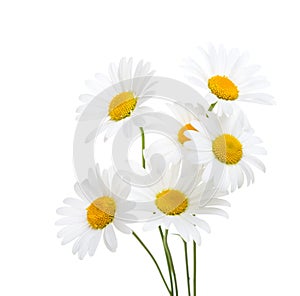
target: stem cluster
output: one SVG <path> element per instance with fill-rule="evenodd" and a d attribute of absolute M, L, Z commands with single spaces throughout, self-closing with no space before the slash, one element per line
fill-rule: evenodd
<path fill-rule="evenodd" d="M 133 232 L 133 235 L 141 245 L 146 251 L 154 263 L 167 290 L 170 296 L 178 296 L 178 286 L 176 273 L 174 264 L 171 252 L 168 243 L 168 236 L 169 230 L 166 228 L 164 232 L 161 226 L 158 227 L 166 259 L 169 275 L 169 285 L 167 282 L 157 261 L 145 244 L 135 232 Z M 190 274 L 189 267 L 188 249 L 187 242 L 182 239 L 184 244 L 184 251 L 186 271 L 187 288 L 188 292 L 188 296 L 191 296 Z M 193 296 L 196 296 L 196 283 L 197 285 L 196 276 L 196 244 L 193 240 Z M 145 136 L 144 131 L 142 127 L 140 127 L 142 142 L 142 165 L 145 170 L 146 164 L 144 156 L 145 142 Z"/>

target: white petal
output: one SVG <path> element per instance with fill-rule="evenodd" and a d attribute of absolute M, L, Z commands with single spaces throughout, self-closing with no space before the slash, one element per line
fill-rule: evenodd
<path fill-rule="evenodd" d="M 203 81 L 203 82 L 208 81 L 208 79 L 207 74 L 203 70 L 200 65 L 190 58 L 189 58 L 184 62 L 186 62 L 186 66 L 183 67 L 191 73 L 193 73 L 200 77 Z M 206 88 L 207 88 L 206 84 L 205 87 Z"/>
<path fill-rule="evenodd" d="M 106 126 L 105 135 L 105 141 L 112 137 L 117 133 L 119 129 L 122 125 L 122 120 L 119 121 L 115 122 L 112 122 L 112 121 Z"/>
<path fill-rule="evenodd" d="M 235 102 L 230 101 L 228 102 L 229 101 L 220 100 L 218 103 L 219 106 L 218 106 L 221 110 L 222 108 L 222 113 L 229 117 L 230 116 L 234 113 L 233 112 L 235 106 Z"/>
<path fill-rule="evenodd" d="M 267 152 L 264 147 L 258 146 L 251 146 L 243 148 L 243 152 L 245 152 L 245 154 L 253 154 L 266 155 L 267 153 Z"/>
<path fill-rule="evenodd" d="M 117 248 L 117 241 L 115 233 L 112 225 L 110 223 L 104 230 L 104 242 L 106 246 L 110 251 L 115 252 Z"/>
<path fill-rule="evenodd" d="M 173 217 L 172 221 L 175 227 L 182 238 L 187 242 L 189 241 L 189 234 L 185 226 L 186 226 L 186 222 L 185 224 L 184 221 L 181 217 Z"/>
<path fill-rule="evenodd" d="M 211 67 L 212 73 L 217 73 L 218 69 L 218 61 L 217 52 L 215 48 L 212 44 L 209 44 L 208 48 L 208 52 L 210 57 L 209 58 L 209 62 Z"/>
<path fill-rule="evenodd" d="M 100 84 L 100 82 L 103 83 L 104 87 L 105 86 L 111 85 L 111 82 L 107 76 L 101 73 L 97 73 L 96 72 L 95 77 L 99 82 Z"/>
<path fill-rule="evenodd" d="M 82 235 L 87 231 L 88 231 L 88 227 L 84 226 L 85 227 L 77 227 L 76 231 L 75 229 L 71 232 L 70 232 L 67 234 L 65 234 L 61 243 L 63 245 L 64 245 L 70 242 L 76 238 Z"/>
<path fill-rule="evenodd" d="M 265 88 L 269 86 L 269 82 L 265 79 L 262 77 L 258 77 L 257 79 L 247 82 L 247 83 L 240 87 L 241 93 L 247 93 L 249 91 L 253 92 L 253 90 L 257 90 Z"/>
<path fill-rule="evenodd" d="M 188 138 L 193 140 L 193 142 L 191 141 L 186 142 L 185 145 L 190 148 L 194 146 L 192 145 L 195 145 L 197 150 L 200 151 L 212 151 L 212 144 L 211 140 L 204 137 L 198 132 L 194 131 L 185 131 L 184 134 Z"/>
<path fill-rule="evenodd" d="M 78 255 L 78 257 L 81 261 L 84 258 L 87 253 L 89 249 L 89 245 L 90 241 L 94 234 L 94 231 L 89 231 L 84 234 L 79 242 Z"/>
<path fill-rule="evenodd" d="M 210 60 L 210 55 L 201 47 L 199 47 L 197 48 L 204 61 L 205 65 L 205 66 L 209 68 L 208 71 L 209 69 L 208 73 L 210 77 L 211 75 L 214 71 L 213 66 L 212 68 Z M 201 66 L 202 68 L 202 63 Z M 208 76 L 207 79 L 208 81 Z"/>
<path fill-rule="evenodd" d="M 103 90 L 102 86 L 101 85 L 98 81 L 94 80 L 88 80 L 84 83 L 86 83 L 86 85 L 88 88 L 96 93 L 98 93 Z"/>
<path fill-rule="evenodd" d="M 198 132 L 201 132 L 203 130 L 203 126 L 200 121 L 196 120 L 191 120 L 190 123 Z"/>
<path fill-rule="evenodd" d="M 231 206 L 229 202 L 227 200 L 215 198 L 211 198 L 207 203 L 204 204 L 207 206 L 226 206 L 230 207 Z"/>
<path fill-rule="evenodd" d="M 74 189 L 74 190 L 77 194 L 83 201 L 86 201 L 86 199 L 85 195 L 82 190 L 78 182 L 76 184 L 75 182 Z"/>
<path fill-rule="evenodd" d="M 237 174 L 238 184 L 238 188 L 239 188 L 243 185 L 244 181 L 244 176 L 242 168 L 239 166 L 237 166 L 237 171 L 236 169 Z"/>
<path fill-rule="evenodd" d="M 209 162 L 209 164 L 208 162 L 203 172 L 202 178 L 204 182 L 207 182 L 212 179 L 212 172 L 213 162 Z"/>
<path fill-rule="evenodd" d="M 157 227 L 163 224 L 163 217 L 162 219 L 160 214 L 160 218 L 157 218 L 154 216 L 153 220 L 148 221 L 144 224 L 143 229 L 144 231 L 148 231 L 153 230 L 159 228 Z"/>
<path fill-rule="evenodd" d="M 85 202 L 84 204 L 82 200 L 80 200 L 73 198 L 65 198 L 63 202 L 68 205 L 75 208 L 80 209 L 86 208 L 85 207 Z"/>
<path fill-rule="evenodd" d="M 82 238 L 83 237 L 79 237 L 75 242 L 72 249 L 72 253 L 75 255 L 78 251 L 79 249 L 80 241 Z"/>
<path fill-rule="evenodd" d="M 188 215 L 189 214 L 182 216 L 191 223 L 196 226 L 197 226 L 202 229 L 208 233 L 210 233 L 211 232 L 209 224 L 205 221 L 201 219 L 197 218 L 199 217 Z"/>
<path fill-rule="evenodd" d="M 218 70 L 217 68 L 218 73 L 219 73 L 224 75 L 226 70 L 227 59 L 227 55 L 225 50 L 223 46 L 221 45 L 220 44 L 218 51 Z"/>
<path fill-rule="evenodd" d="M 186 76 L 186 77 L 190 83 L 195 85 L 199 87 L 205 88 L 207 87 L 205 83 L 200 79 L 196 77 L 192 76 Z"/>
<path fill-rule="evenodd" d="M 223 210 L 218 208 L 214 208 L 210 207 L 211 208 L 200 208 L 195 211 L 196 214 L 209 214 L 222 216 L 228 218 L 228 214 Z"/>
<path fill-rule="evenodd" d="M 230 70 L 229 76 L 234 78 L 236 74 L 247 62 L 249 58 L 248 54 L 247 53 L 243 53 L 242 55 L 238 57 L 238 58 L 232 67 L 231 72 Z"/>
<path fill-rule="evenodd" d="M 57 212 L 58 215 L 71 216 L 81 216 L 83 214 L 83 210 L 81 209 L 79 209 L 71 207 L 60 207 L 62 208 L 58 208 L 56 212 Z"/>
<path fill-rule="evenodd" d="M 249 162 L 256 167 L 264 172 L 266 171 L 265 165 L 264 165 L 262 161 L 254 156 L 250 156 L 248 155 L 244 157 L 245 161 L 248 161 Z"/>
<path fill-rule="evenodd" d="M 197 245 L 201 245 L 201 237 L 199 232 L 197 228 L 193 226 L 191 226 L 190 228 L 189 226 L 189 231 L 192 239 L 194 240 L 192 241 L 195 241 Z"/>
<path fill-rule="evenodd" d="M 113 63 L 111 63 L 109 67 L 108 71 L 110 78 L 111 79 L 113 84 L 118 83 L 119 81 L 118 77 L 117 76 L 117 69 L 115 64 Z"/>
<path fill-rule="evenodd" d="M 141 76 L 142 71 L 143 67 L 143 60 L 140 60 L 136 67 L 135 74 L 134 72 L 134 77 L 138 77 Z"/>
<path fill-rule="evenodd" d="M 205 164 L 213 160 L 214 160 L 215 156 L 214 156 L 213 152 L 197 151 L 197 153 L 194 158 L 195 158 L 193 162 L 196 163 L 201 164 Z"/>
<path fill-rule="evenodd" d="M 227 184 L 225 185 L 227 182 L 227 166 L 216 159 L 214 159 L 213 163 L 212 172 L 212 176 L 214 181 L 214 185 L 215 183 L 216 187 L 221 188 L 222 185 L 226 187 Z M 228 188 L 225 188 L 225 189 L 226 190 Z"/>
<path fill-rule="evenodd" d="M 121 232 L 127 234 L 131 234 L 132 232 L 132 230 L 127 226 L 123 223 L 122 222 L 115 219 L 113 223 L 116 228 Z"/>
<path fill-rule="evenodd" d="M 56 221 L 55 225 L 71 225 L 78 224 L 82 223 L 86 221 L 86 218 L 83 216 L 78 216 L 74 217 L 66 217 L 62 218 L 57 221 Z"/>
<path fill-rule="evenodd" d="M 89 103 L 94 97 L 93 95 L 87 94 L 82 94 L 79 96 L 79 100 L 84 103 Z"/>
<path fill-rule="evenodd" d="M 64 236 L 69 234 L 70 233 L 74 233 L 72 232 L 77 231 L 78 228 L 81 228 L 81 226 L 77 225 L 69 225 L 64 227 L 57 233 L 57 237 L 60 238 L 64 237 Z"/>
<path fill-rule="evenodd" d="M 239 101 L 252 102 L 261 104 L 274 105 L 275 103 L 273 96 L 263 93 L 244 93 L 239 96 Z"/>
<path fill-rule="evenodd" d="M 247 184 L 249 187 L 250 183 L 253 183 L 254 181 L 254 176 L 253 172 L 251 168 L 246 162 L 242 161 L 240 161 L 239 164 L 241 167 L 246 176 L 247 180 Z"/>
<path fill-rule="evenodd" d="M 243 142 L 243 147 L 247 147 L 253 145 L 261 144 L 262 142 L 262 140 L 258 137 L 254 136 L 250 135 L 252 136 L 248 136 Z"/>
<path fill-rule="evenodd" d="M 89 256 L 93 256 L 94 255 L 99 244 L 101 238 L 102 232 L 103 231 L 99 230 L 97 232 L 96 230 L 94 236 L 90 239 L 89 246 L 88 250 Z"/>
<path fill-rule="evenodd" d="M 238 71 L 234 78 L 234 80 L 237 85 L 245 83 L 247 81 L 252 78 L 254 73 L 255 74 L 260 68 L 260 66 L 258 65 L 250 65 L 252 66 L 243 67 Z"/>
<path fill-rule="evenodd" d="M 230 180 L 231 192 L 235 191 L 237 189 L 238 183 L 237 185 L 238 181 L 238 177 L 237 172 L 236 170 L 237 166 L 228 166 L 228 171 Z"/>

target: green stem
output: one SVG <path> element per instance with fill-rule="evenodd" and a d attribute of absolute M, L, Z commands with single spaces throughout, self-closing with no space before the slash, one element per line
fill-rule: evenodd
<path fill-rule="evenodd" d="M 146 251 L 149 255 L 153 261 L 163 281 L 165 286 L 169 293 L 170 294 L 172 295 L 171 292 L 170 288 L 168 286 L 168 284 L 167 284 L 162 272 L 154 256 L 153 255 L 143 242 L 135 232 L 132 233 L 133 235 L 138 241 Z"/>
<path fill-rule="evenodd" d="M 143 127 L 140 127 L 141 134 L 142 140 L 142 148 L 141 146 L 142 150 L 142 165 L 145 170 L 145 168 L 146 166 L 144 154 L 145 144 L 145 136 Z"/>
<path fill-rule="evenodd" d="M 158 264 L 155 258 L 150 251 L 143 242 L 134 231 L 133 233 L 134 237 L 136 238 L 146 251 L 149 255 L 153 261 L 158 270 L 161 277 L 163 281 L 166 288 L 171 296 L 173 296 L 173 287 L 171 282 L 171 290 L 169 287 Z M 142 150 L 142 165 L 144 169 L 146 168 L 146 164 L 144 155 L 145 143 L 145 135 L 143 127 L 140 127 L 142 142 L 141 148 Z"/>
<path fill-rule="evenodd" d="M 209 108 L 208 111 L 212 111 L 217 103 L 217 102 L 213 103 L 212 103 Z"/>
<path fill-rule="evenodd" d="M 165 244 L 166 250 L 167 251 L 170 263 L 170 264 L 174 278 L 174 280 L 176 296 L 178 296 L 178 291 L 177 278 L 173 262 L 172 256 L 169 248 L 167 239 L 168 235 L 168 229 L 166 229 L 165 232 L 165 237 L 164 235 L 165 240 Z"/>
<path fill-rule="evenodd" d="M 171 291 L 170 295 L 173 296 L 174 294 L 174 288 L 172 272 L 172 268 L 170 263 L 170 259 L 167 251 L 165 243 L 165 239 L 161 226 L 158 226 L 163 245 L 165 253 L 167 263 L 169 274 L 170 279 Z"/>
<path fill-rule="evenodd" d="M 196 296 L 196 280 L 197 282 L 196 277 L 196 258 L 197 260 L 196 253 L 196 246 L 197 248 L 195 241 L 193 241 L 193 259 L 194 267 L 193 274 L 194 272 L 193 277 L 193 292 L 194 294 L 192 295 Z"/>
<path fill-rule="evenodd" d="M 187 242 L 184 240 L 183 239 L 184 247 L 185 256 L 186 270 L 187 285 L 188 289 L 188 296 L 191 296 L 190 282 L 189 267 L 188 259 Z"/>

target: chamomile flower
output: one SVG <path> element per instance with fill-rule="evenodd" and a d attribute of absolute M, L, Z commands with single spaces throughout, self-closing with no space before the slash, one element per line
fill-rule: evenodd
<path fill-rule="evenodd" d="M 247 54 L 241 54 L 236 48 L 229 51 L 225 50 L 222 45 L 217 49 L 211 45 L 207 51 L 202 48 L 199 48 L 200 57 L 195 59 L 188 59 L 185 67 L 188 72 L 187 77 L 191 83 L 205 90 L 205 97 L 211 107 L 219 115 L 225 114 L 229 116 L 232 114 L 234 106 L 239 102 L 250 102 L 270 105 L 274 103 L 272 96 L 261 91 L 269 84 L 263 76 L 256 75 L 260 67 L 256 65 L 249 65 Z"/>
<path fill-rule="evenodd" d="M 183 144 L 189 140 L 183 133 L 187 130 L 195 130 L 195 128 L 191 125 L 191 121 L 197 120 L 198 116 L 205 114 L 205 109 L 200 105 L 191 109 L 191 106 L 184 107 L 176 104 L 167 104 L 168 109 L 172 116 L 172 122 L 168 123 L 165 123 L 164 130 L 165 134 L 164 137 L 152 143 L 149 147 L 145 149 L 145 155 L 146 159 L 150 159 L 152 155 L 159 153 L 164 157 L 166 163 L 176 163 L 182 160 L 184 156 L 185 150 Z"/>
<path fill-rule="evenodd" d="M 150 64 L 140 61 L 134 69 L 133 64 L 133 59 L 121 58 L 119 65 L 112 63 L 109 68 L 109 78 L 102 74 L 95 74 L 96 80 L 91 80 L 86 82 L 92 94 L 82 94 L 79 98 L 84 104 L 79 107 L 76 111 L 80 114 L 79 119 L 84 120 L 106 119 L 103 126 L 107 138 L 115 134 L 122 124 L 131 117 L 133 113 L 137 115 L 149 110 L 149 107 L 140 106 L 149 98 L 151 91 L 151 78 L 155 72 L 151 69 Z M 88 138 L 94 138 L 98 132 L 95 129 Z M 91 108 L 87 108 L 89 104 L 92 104 Z M 138 121 L 136 124 L 139 125 Z M 104 89 L 105 91 L 101 93 Z"/>
<path fill-rule="evenodd" d="M 185 169 L 183 173 L 180 173 L 180 164 L 170 164 L 164 176 L 154 185 L 150 187 L 144 188 L 137 195 L 143 194 L 145 200 L 150 200 L 140 208 L 147 213 L 147 219 L 144 226 L 144 230 L 153 230 L 160 226 L 169 229 L 174 226 L 178 233 L 185 241 L 194 240 L 197 244 L 201 243 L 200 229 L 210 233 L 210 228 L 207 222 L 197 216 L 209 214 L 218 215 L 227 217 L 227 213 L 217 206 L 229 206 L 230 204 L 226 201 L 217 197 L 224 194 L 216 191 L 212 184 L 207 184 L 200 182 L 201 178 L 201 174 L 196 174 L 194 170 Z"/>
<path fill-rule="evenodd" d="M 102 236 L 107 248 L 112 252 L 116 251 L 117 245 L 117 241 L 114 228 L 126 234 L 132 233 L 131 229 L 125 224 L 135 218 L 129 212 L 134 206 L 133 202 L 126 201 L 130 191 L 130 187 L 122 182 L 116 174 L 110 178 L 106 170 L 100 177 L 99 170 L 95 172 L 91 170 L 89 174 L 89 178 L 80 184 L 75 183 L 75 190 L 80 198 L 66 198 L 64 202 L 66 206 L 57 209 L 57 214 L 65 216 L 56 222 L 57 225 L 65 225 L 58 233 L 58 237 L 62 239 L 63 245 L 75 240 L 73 247 L 73 254 L 78 253 L 79 259 L 83 259 L 87 253 L 93 257 Z"/>
<path fill-rule="evenodd" d="M 191 125 L 191 121 L 196 121 L 197 115 L 204 114 L 204 109 L 199 104 L 198 108 L 193 108 L 192 112 L 187 108 L 174 104 L 167 104 L 168 109 L 171 114 L 170 122 L 166 123 L 165 121 L 163 132 L 165 133 L 162 138 L 152 143 L 149 147 L 145 149 L 145 155 L 146 159 L 150 159 L 154 154 L 161 154 L 164 158 L 167 164 L 171 162 L 176 163 L 180 161 L 184 157 L 185 149 L 183 145 L 185 142 L 189 140 L 183 133 L 187 130 L 195 130 L 195 128 Z M 159 115 L 157 115 L 157 120 L 155 123 L 156 125 L 159 119 Z M 151 129 L 151 126 L 147 127 Z"/>
<path fill-rule="evenodd" d="M 184 134 L 192 140 L 185 143 L 185 147 L 190 150 L 189 157 L 191 162 L 201 164 L 205 167 L 202 177 L 204 181 L 213 180 L 215 185 L 222 190 L 228 190 L 229 187 L 233 191 L 242 186 L 244 182 L 244 174 L 246 177 L 248 185 L 254 182 L 254 174 L 252 169 L 249 164 L 253 165 L 263 171 L 265 171 L 265 167 L 262 162 L 256 155 L 266 154 L 266 150 L 258 144 L 262 143 L 258 137 L 254 136 L 254 131 L 249 126 L 248 122 L 242 112 L 236 112 L 230 117 L 224 116 L 218 117 L 211 113 L 208 118 L 204 118 L 201 122 L 197 121 L 192 123 L 198 131 L 188 131 Z"/>

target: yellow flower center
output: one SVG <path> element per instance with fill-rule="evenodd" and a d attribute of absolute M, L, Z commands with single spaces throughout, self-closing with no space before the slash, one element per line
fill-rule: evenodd
<path fill-rule="evenodd" d="M 131 113 L 135 108 L 137 103 L 137 99 L 134 95 L 133 92 L 127 91 L 129 92 L 124 92 L 120 93 L 114 97 L 111 101 L 109 105 L 109 115 L 112 120 L 117 121 L 121 120 L 131 115 Z"/>
<path fill-rule="evenodd" d="M 167 215 L 178 215 L 182 213 L 187 209 L 188 205 L 188 200 L 186 196 L 181 192 L 177 190 L 169 189 L 165 190 L 164 190 L 156 195 L 156 198 L 155 203 L 158 209 L 162 212 Z"/>
<path fill-rule="evenodd" d="M 238 88 L 229 78 L 225 76 L 221 76 L 217 75 L 212 77 L 208 80 L 208 86 L 212 93 L 218 97 L 219 99 L 228 100 L 235 100 L 238 98 L 238 94 L 239 94 Z"/>
<path fill-rule="evenodd" d="M 230 165 L 237 164 L 241 159 L 243 155 L 242 145 L 238 139 L 233 136 L 229 134 L 222 134 L 215 139 L 212 144 L 212 148 L 213 152 L 218 160 L 223 163 Z"/>
<path fill-rule="evenodd" d="M 87 210 L 87 220 L 91 228 L 96 229 L 102 229 L 104 228 L 113 221 L 116 210 L 116 204 L 113 198 L 105 196 L 98 198 L 92 202 L 86 210 Z"/>
<path fill-rule="evenodd" d="M 179 130 L 178 135 L 178 141 L 182 144 L 186 143 L 185 142 L 190 140 L 189 138 L 184 135 L 184 132 L 188 130 L 192 130 L 197 131 L 191 124 L 187 124 L 185 125 Z"/>

